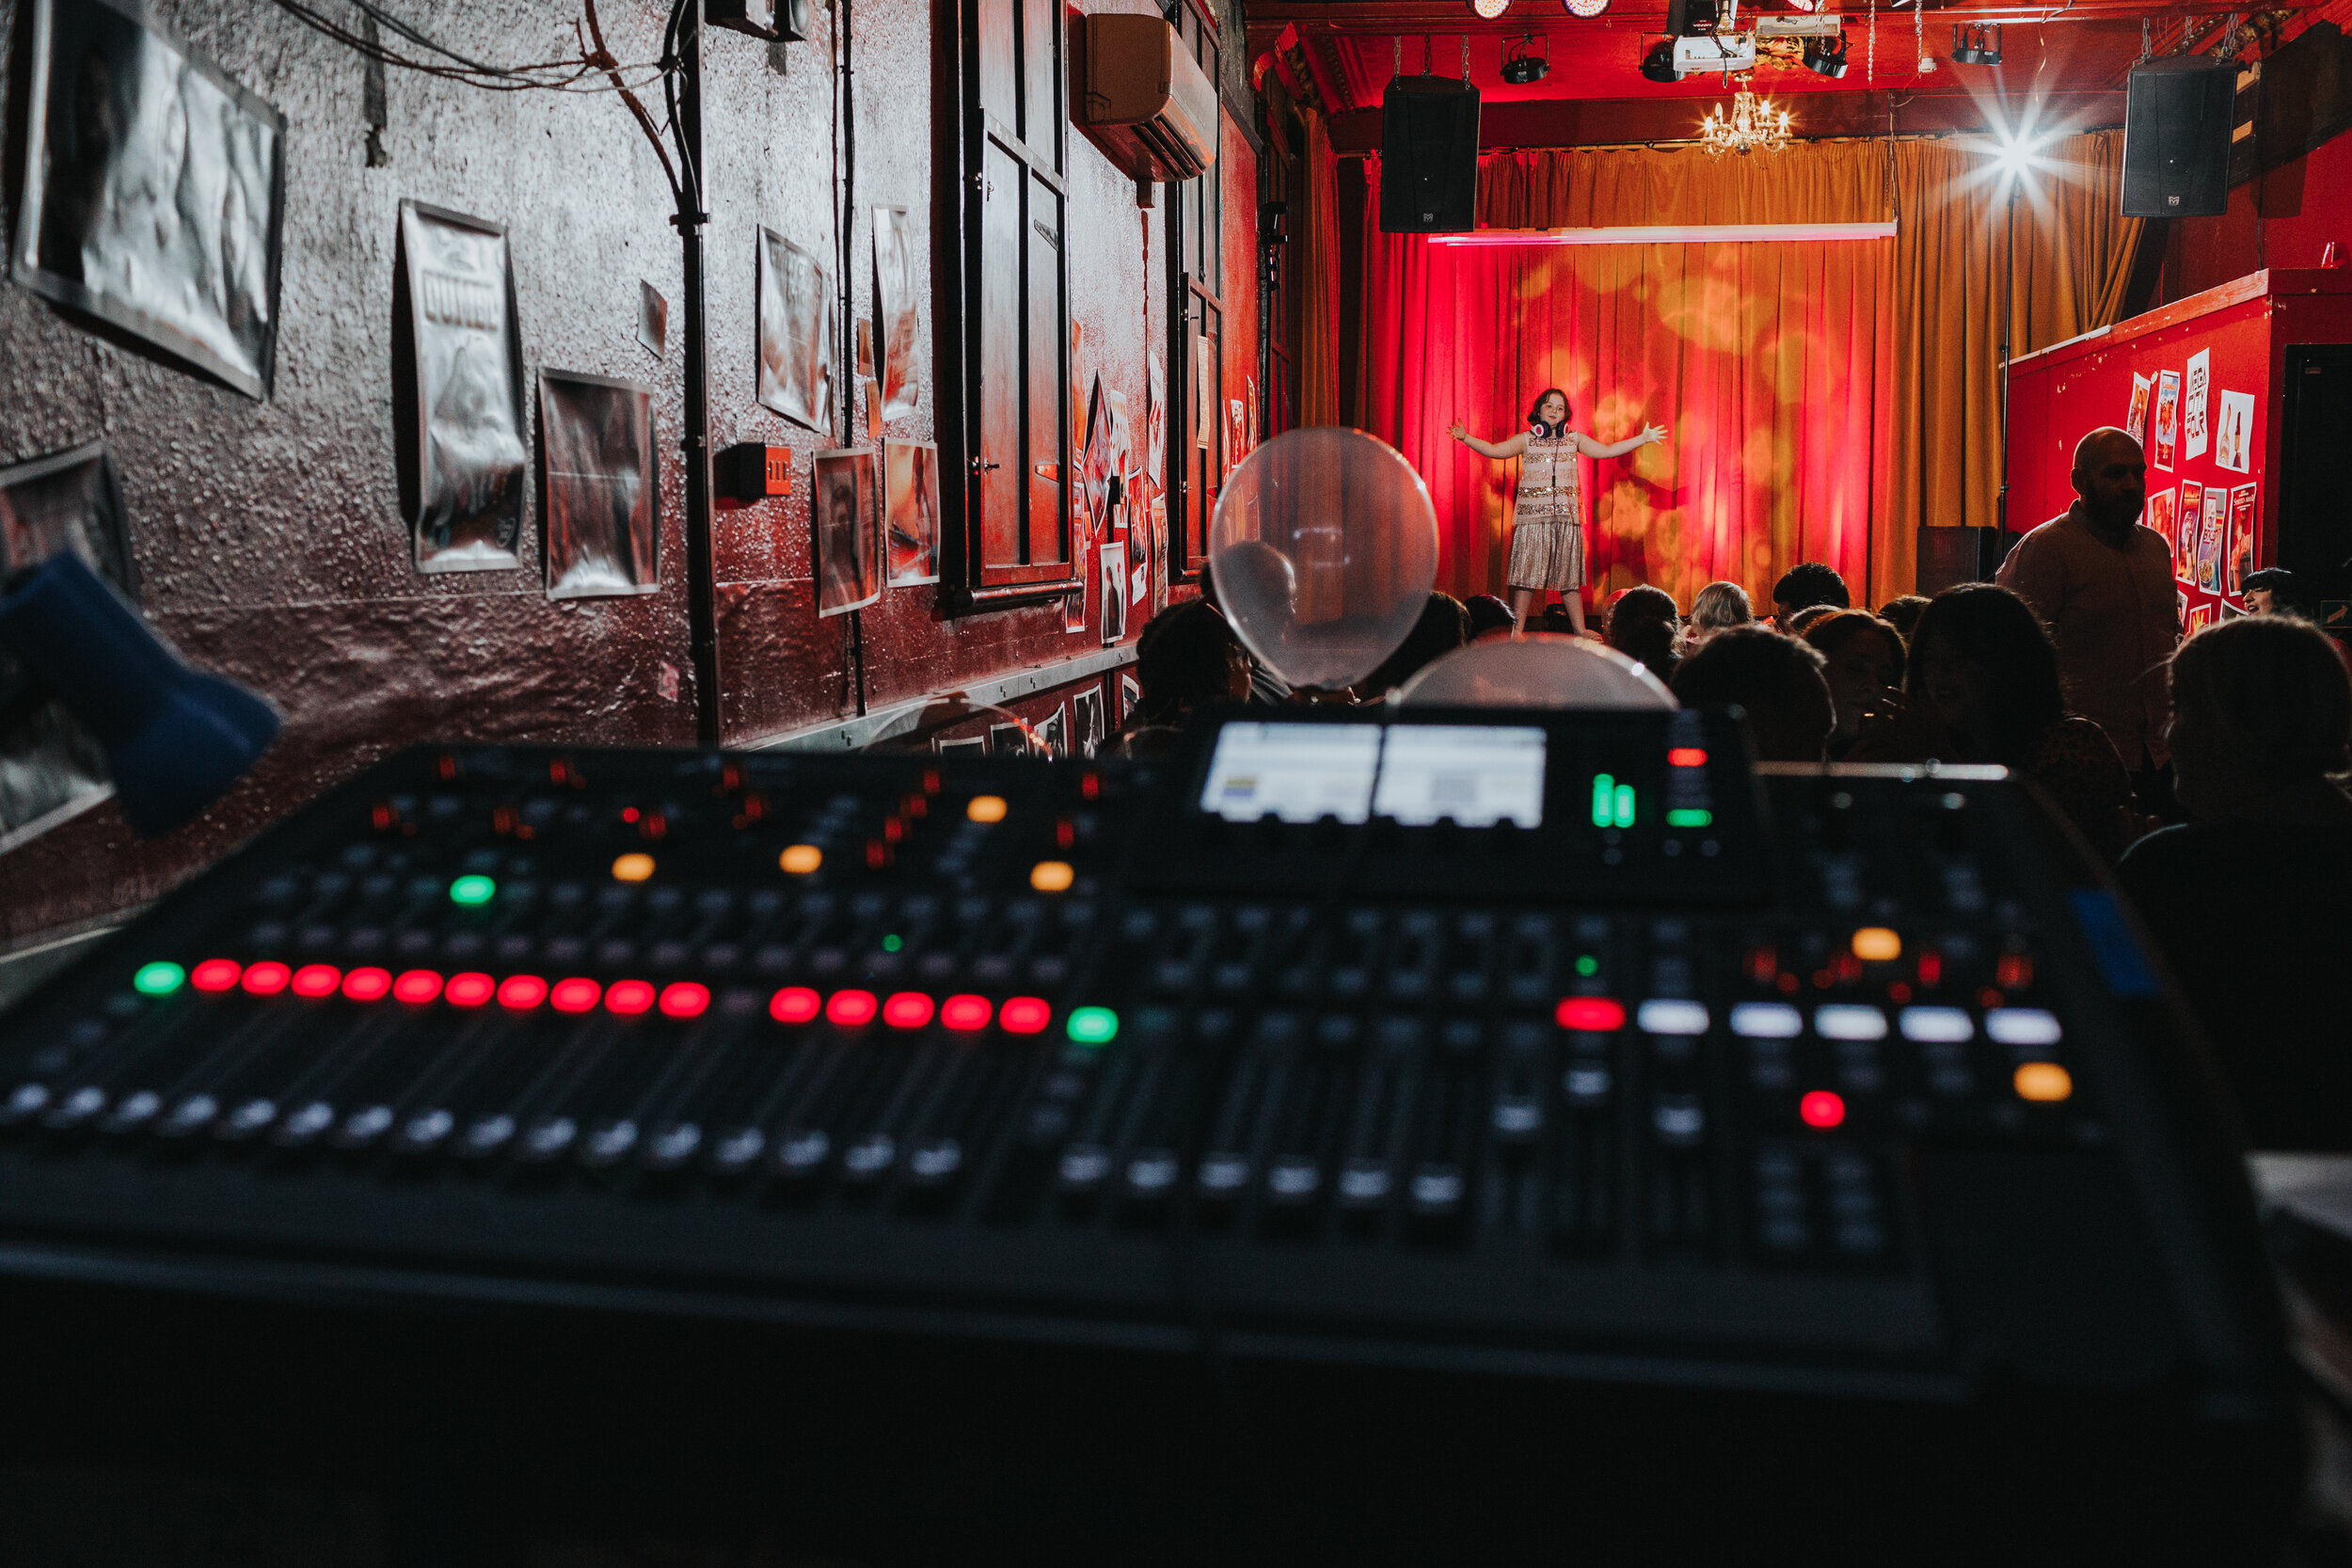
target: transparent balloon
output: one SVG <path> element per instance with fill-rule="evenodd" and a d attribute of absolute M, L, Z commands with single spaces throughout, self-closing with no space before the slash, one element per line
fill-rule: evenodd
<path fill-rule="evenodd" d="M 1318 426 L 1287 432 L 1255 450 L 1228 478 L 1214 513 L 1209 546 L 1217 601 L 1250 653 L 1295 687 L 1327 690 L 1347 687 L 1364 678 L 1403 642 L 1429 600 L 1438 565 L 1437 522 L 1425 485 L 1402 453 L 1359 430 Z"/>
<path fill-rule="evenodd" d="M 1484 641 L 1446 654 L 1418 672 L 1400 690 L 1397 701 L 1407 706 L 1672 709 L 1679 705 L 1667 689 L 1645 666 L 1620 653 L 1581 638 L 1534 633 L 1521 639 Z"/>

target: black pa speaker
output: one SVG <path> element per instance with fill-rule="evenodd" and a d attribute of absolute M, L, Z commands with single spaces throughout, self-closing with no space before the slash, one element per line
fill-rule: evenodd
<path fill-rule="evenodd" d="M 1466 232 L 1474 227 L 1478 171 L 1480 94 L 1470 84 L 1435 76 L 1392 77 L 1384 94 L 1379 221 L 1382 232 Z"/>
<path fill-rule="evenodd" d="M 2151 60 L 2133 67 L 2128 75 L 2122 200 L 2122 214 L 2140 216 L 2215 215 L 2227 211 L 2228 174 L 2237 75 L 2235 63 L 2202 56 L 2176 55 Z"/>

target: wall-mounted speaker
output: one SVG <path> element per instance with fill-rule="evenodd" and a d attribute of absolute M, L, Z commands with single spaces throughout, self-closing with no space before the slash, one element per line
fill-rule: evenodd
<path fill-rule="evenodd" d="M 1477 88 L 1465 82 L 1425 75 L 1392 77 L 1384 94 L 1379 218 L 1382 232 L 1466 232 L 1474 227 L 1477 188 L 1480 98 Z"/>
<path fill-rule="evenodd" d="M 2127 216 L 2215 215 L 2227 211 L 2229 164 L 2236 89 L 2236 64 L 2197 55 L 2176 55 L 2145 61 L 2128 73 L 2121 211 Z"/>

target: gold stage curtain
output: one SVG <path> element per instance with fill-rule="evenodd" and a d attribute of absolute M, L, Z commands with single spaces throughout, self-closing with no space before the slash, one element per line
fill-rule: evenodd
<path fill-rule="evenodd" d="M 1510 475 L 1445 439 L 1456 415 L 1490 439 L 1516 430 L 1536 388 L 1567 388 L 1581 428 L 1606 441 L 1632 434 L 1645 417 L 1674 427 L 1671 445 L 1587 468 L 1591 594 L 1654 581 L 1685 604 L 1704 582 L 1728 577 L 1758 597 L 1797 560 L 1828 560 L 1873 604 L 1912 590 L 1918 523 L 1991 523 L 1998 464 L 1997 288 L 2007 214 L 1984 153 L 1955 143 L 1856 141 L 1795 145 L 1777 153 L 1717 158 L 1697 148 L 1561 150 L 1490 155 L 1481 166 L 1481 227 L 1528 229 L 1780 222 L 1867 222 L 1897 217 L 1896 241 L 1496 248 L 1452 247 L 1377 231 L 1376 198 L 1366 211 L 1364 295 L 1345 314 L 1364 336 L 1359 404 L 1366 427 L 1400 447 L 1425 476 L 1440 513 L 1443 585 L 1463 594 L 1500 590 L 1507 541 Z M 2107 324 L 2119 307 L 2140 226 L 2117 214 L 2121 133 L 2075 135 L 2053 146 L 2016 217 L 2016 354 Z"/>
<path fill-rule="evenodd" d="M 1343 425 L 1339 367 L 1340 334 L 1342 330 L 1341 254 L 1336 161 L 1324 115 L 1303 103 L 1297 109 L 1306 130 L 1304 208 L 1300 225 L 1301 334 L 1297 425 Z"/>

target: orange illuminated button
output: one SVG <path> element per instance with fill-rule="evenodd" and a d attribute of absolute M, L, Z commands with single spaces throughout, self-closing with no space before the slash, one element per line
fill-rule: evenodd
<path fill-rule="evenodd" d="M 966 814 L 968 820 L 977 823 L 991 824 L 1002 821 L 1008 814 L 1008 803 L 1003 798 L 992 795 L 981 795 L 974 798 L 967 803 Z"/>
<path fill-rule="evenodd" d="M 922 1027 L 930 1022 L 934 1012 L 932 998 L 924 993 L 909 991 L 892 994 L 882 1005 L 882 1015 L 885 1022 L 894 1028 L 914 1029 Z"/>
<path fill-rule="evenodd" d="M 462 1007 L 479 1006 L 488 1002 L 497 992 L 497 986 L 488 974 L 479 972 L 464 972 L 451 976 L 444 989 L 443 998 L 451 1006 Z"/>
<path fill-rule="evenodd" d="M 652 856 L 640 852 L 630 852 L 617 857 L 612 865 L 612 874 L 615 879 L 625 882 L 642 882 L 653 877 L 656 865 Z"/>
<path fill-rule="evenodd" d="M 1042 1031 L 1050 1021 L 1051 1007 L 1045 1001 L 1032 997 L 1012 997 L 1003 1003 L 998 1013 L 1000 1026 L 1007 1032 L 1014 1034 L 1035 1034 Z"/>
<path fill-rule="evenodd" d="M 805 844 L 796 844 L 784 849 L 779 858 L 780 868 L 787 874 L 799 876 L 813 873 L 821 866 L 823 859 L 822 851 L 816 846 Z"/>
<path fill-rule="evenodd" d="M 993 1013 L 993 1006 L 986 997 L 970 994 L 959 994 L 948 997 L 941 1006 L 939 1015 L 941 1022 L 949 1030 L 963 1032 L 977 1031 L 986 1026 Z"/>
<path fill-rule="evenodd" d="M 821 1003 L 818 992 L 806 987 L 787 987 L 778 990 L 771 999 L 771 1014 L 777 1022 L 795 1024 L 807 1022 L 816 1018 L 820 1010 Z"/>
<path fill-rule="evenodd" d="M 623 979 L 612 983 L 606 991 L 605 1004 L 608 1010 L 618 1015 L 632 1016 L 647 1012 L 654 1005 L 658 994 L 652 985 L 642 980 Z"/>
<path fill-rule="evenodd" d="M 1033 867 L 1030 877 L 1031 886 L 1038 891 L 1047 893 L 1058 893 L 1068 890 L 1074 882 L 1074 871 L 1068 863 L 1057 861 L 1041 861 Z"/>
<path fill-rule="evenodd" d="M 1700 768 L 1706 766 L 1707 752 L 1701 748 L 1679 747 L 1670 749 L 1667 754 L 1667 760 L 1670 767 L 1680 768 Z"/>
<path fill-rule="evenodd" d="M 593 978 L 574 976 L 555 982 L 549 992 L 549 1004 L 556 1011 L 572 1014 L 585 1013 L 595 1008 L 602 995 L 602 986 Z"/>
<path fill-rule="evenodd" d="M 291 972 L 288 966 L 280 962 L 265 961 L 251 965 L 245 970 L 241 983 L 243 990 L 255 995 L 273 995 L 286 989 L 291 979 Z"/>
<path fill-rule="evenodd" d="M 1901 940 L 1896 931 L 1883 927 L 1864 927 L 1856 930 L 1851 937 L 1851 950 L 1855 957 L 1867 961 L 1891 961 L 1899 958 L 1902 950 Z"/>
<path fill-rule="evenodd" d="M 860 990 L 846 990 L 834 992 L 826 1005 L 825 1015 L 828 1021 L 838 1026 L 854 1027 L 865 1025 L 872 1021 L 879 1008 L 878 999 L 870 992 Z"/>
<path fill-rule="evenodd" d="M 326 997 L 335 993 L 342 981 L 342 972 L 331 964 L 310 964 L 294 971 L 290 989 L 297 995 L 309 998 Z"/>
<path fill-rule="evenodd" d="M 2063 1066 L 2047 1062 L 2028 1062 L 2017 1067 L 2013 1076 L 2014 1088 L 2019 1097 L 2029 1101 L 2054 1103 L 2069 1099 L 2073 1091 L 2071 1075 Z"/>

